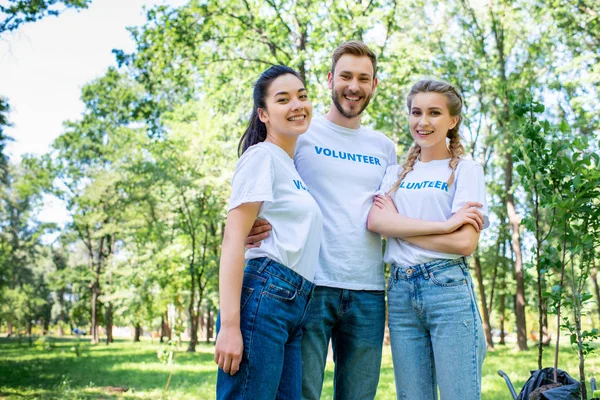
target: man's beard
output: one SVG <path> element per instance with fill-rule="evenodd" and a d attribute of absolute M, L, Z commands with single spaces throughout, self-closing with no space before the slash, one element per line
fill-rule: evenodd
<path fill-rule="evenodd" d="M 356 112 L 348 112 L 343 109 L 340 99 L 344 96 L 344 93 L 339 94 L 335 89 L 335 85 L 332 89 L 332 100 L 335 106 L 340 113 L 345 117 L 350 119 L 361 115 L 368 105 L 372 97 L 373 96 L 361 96 L 365 93 L 357 92 L 359 97 L 363 97 L 363 103 L 361 108 Z M 346 95 L 351 95 L 349 96 L 355 95 L 351 92 L 346 92 Z"/>

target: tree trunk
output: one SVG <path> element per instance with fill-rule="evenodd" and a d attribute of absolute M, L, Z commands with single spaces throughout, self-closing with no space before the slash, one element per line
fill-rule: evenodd
<path fill-rule="evenodd" d="M 500 342 L 498 342 L 502 345 L 506 345 L 505 338 L 505 300 L 506 298 L 504 293 L 500 295 Z"/>
<path fill-rule="evenodd" d="M 214 326 L 213 322 L 213 318 L 212 314 L 211 309 L 209 306 L 207 311 L 206 326 L 206 342 L 208 343 L 213 336 L 213 326 Z"/>
<path fill-rule="evenodd" d="M 198 342 L 198 329 L 197 331 L 198 326 L 197 325 L 198 321 L 194 314 L 193 307 L 192 305 L 188 310 L 190 317 L 189 324 L 190 322 L 190 340 L 187 352 L 195 352 L 195 348 Z"/>
<path fill-rule="evenodd" d="M 549 345 L 551 341 L 551 337 L 548 326 L 548 315 L 547 302 L 544 302 L 543 313 L 543 317 L 542 322 L 543 320 L 542 333 L 542 344 L 545 346 L 549 346 Z"/>
<path fill-rule="evenodd" d="M 198 342 L 198 334 L 197 329 L 198 319 L 196 314 L 194 310 L 195 304 L 195 290 L 196 292 L 195 283 L 195 274 L 191 273 L 191 290 L 190 301 L 188 305 L 188 312 L 190 328 L 190 340 L 187 352 L 195 352 L 195 348 Z"/>
<path fill-rule="evenodd" d="M 172 328 L 169 323 L 168 311 L 165 311 L 164 315 L 165 317 L 165 324 L 166 334 L 169 340 L 172 340 Z"/>
<path fill-rule="evenodd" d="M 205 338 L 208 343 L 207 321 L 208 318 L 205 318 L 203 313 L 200 313 L 199 324 L 199 332 L 205 332 L 206 335 Z M 207 311 L 208 314 L 211 311 Z"/>
<path fill-rule="evenodd" d="M 575 295 L 573 295 L 573 301 L 575 305 L 573 312 L 575 321 L 575 325 L 577 342 L 577 346 L 579 361 L 579 374 L 581 385 L 581 399 L 587 400 L 587 392 L 584 361 L 585 359 L 583 352 L 583 342 L 581 330 L 581 305 Z M 574 266 L 571 267 L 574 269 Z"/>
<path fill-rule="evenodd" d="M 134 329 L 134 342 L 140 342 L 140 338 L 142 333 L 142 329 L 140 323 L 138 322 L 136 322 Z"/>
<path fill-rule="evenodd" d="M 159 337 L 159 341 L 160 343 L 164 343 L 165 329 L 165 321 L 164 316 L 165 315 L 161 316 L 161 320 Z"/>
<path fill-rule="evenodd" d="M 92 286 L 91 309 L 91 327 L 90 325 L 91 344 L 99 344 L 98 329 L 97 309 L 99 293 L 100 292 L 98 280 L 96 280 Z"/>
<path fill-rule="evenodd" d="M 479 295 L 481 303 L 481 309 L 483 320 L 483 326 L 486 340 L 487 348 L 492 350 L 494 347 L 493 341 L 491 333 L 491 328 L 489 315 L 485 291 L 485 287 L 483 281 L 481 262 L 479 253 L 476 249 L 474 256 L 476 277 L 478 282 L 479 291 Z"/>
<path fill-rule="evenodd" d="M 108 301 L 106 308 L 106 343 L 107 345 L 111 343 L 113 343 L 114 339 L 113 338 L 113 316 L 112 303 Z"/>
<path fill-rule="evenodd" d="M 595 262 L 595 258 L 593 261 L 593 266 L 591 272 L 591 276 L 593 284 L 595 296 L 596 296 L 597 311 L 600 318 L 600 290 L 597 278 L 597 268 Z"/>
<path fill-rule="evenodd" d="M 513 254 L 515 255 L 515 279 L 517 286 L 515 302 L 515 310 L 517 330 L 517 342 L 519 350 L 523 351 L 527 349 L 527 334 L 525 310 L 525 286 L 522 262 L 522 254 L 520 246 L 520 220 L 515 210 L 514 203 L 514 198 L 512 192 L 512 166 L 513 158 L 511 153 L 507 152 L 505 156 L 506 161 L 505 170 L 505 177 L 506 197 L 507 213 L 511 229 L 511 242 Z"/>
<path fill-rule="evenodd" d="M 58 318 L 57 324 L 57 328 L 58 330 L 57 335 L 60 337 L 64 336 L 64 331 L 63 327 L 64 321 L 64 315 L 63 311 L 61 311 Z"/>
<path fill-rule="evenodd" d="M 7 337 L 11 337 L 13 334 L 13 327 L 12 320 L 9 319 L 7 322 Z"/>
<path fill-rule="evenodd" d="M 42 336 L 45 336 L 48 332 L 49 324 L 44 317 L 41 317 L 40 322 L 41 322 L 42 332 Z"/>

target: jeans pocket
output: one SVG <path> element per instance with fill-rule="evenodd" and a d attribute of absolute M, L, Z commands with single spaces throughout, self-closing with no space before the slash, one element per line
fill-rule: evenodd
<path fill-rule="evenodd" d="M 296 298 L 297 294 L 297 290 L 290 285 L 286 285 L 283 281 L 275 281 L 275 283 L 268 283 L 265 287 L 263 291 L 264 295 L 271 298 L 283 301 L 292 301 Z"/>
<path fill-rule="evenodd" d="M 471 296 L 472 300 L 474 304 L 475 314 L 476 312 L 480 324 L 483 324 L 482 316 L 480 311 L 479 304 L 478 304 L 473 283 L 471 282 L 470 286 Z"/>
<path fill-rule="evenodd" d="M 430 271 L 429 274 L 431 281 L 436 285 L 442 287 L 453 287 L 465 285 L 467 284 L 467 280 L 464 272 L 460 265 L 455 264 Z"/>
<path fill-rule="evenodd" d="M 240 310 L 243 310 L 245 306 L 250 298 L 254 290 L 255 289 L 250 287 L 244 286 L 242 286 L 241 297 L 241 301 Z"/>

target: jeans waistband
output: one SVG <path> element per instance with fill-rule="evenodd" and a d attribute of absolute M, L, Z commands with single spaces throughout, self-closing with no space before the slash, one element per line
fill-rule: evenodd
<path fill-rule="evenodd" d="M 422 276 L 426 279 L 429 279 L 429 273 L 438 269 L 456 265 L 462 265 L 467 269 L 466 257 L 462 257 L 455 259 L 440 259 L 421 264 L 410 266 L 404 266 L 396 264 L 392 264 L 392 275 L 395 279 L 399 279 L 401 276 L 406 279 L 410 279 Z"/>
<path fill-rule="evenodd" d="M 286 266 L 266 257 L 247 260 L 246 269 L 254 270 L 259 274 L 263 272 L 283 280 L 296 288 L 300 294 L 310 295 L 314 289 L 315 284 L 311 282 L 296 272 Z"/>

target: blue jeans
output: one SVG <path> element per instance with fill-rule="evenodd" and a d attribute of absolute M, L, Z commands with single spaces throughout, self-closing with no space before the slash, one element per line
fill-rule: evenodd
<path fill-rule="evenodd" d="M 334 380 L 334 399 L 343 400 L 372 400 L 375 395 L 379 379 L 385 323 L 385 300 L 384 291 L 363 291 L 317 286 L 313 294 L 302 339 L 302 365 L 303 371 L 302 398 L 306 400 L 318 400 L 321 396 L 329 341 L 332 340 L 333 358 L 335 363 Z"/>
<path fill-rule="evenodd" d="M 302 328 L 306 319 L 306 313 L 314 287 L 312 283 L 290 269 L 267 258 L 259 258 L 248 261 L 244 271 L 241 299 L 240 326 L 244 344 L 244 349 L 239 371 L 232 376 L 218 369 L 217 384 L 217 399 L 273 400 L 278 399 L 301 399 L 302 366 L 301 351 Z M 217 335 L 220 328 L 220 317 L 217 322 Z"/>
<path fill-rule="evenodd" d="M 464 257 L 456 260 L 438 260 L 410 267 L 394 265 L 388 284 L 388 301 L 389 323 L 395 379 L 398 399 L 419 400 L 438 400 L 438 384 L 441 400 L 479 400 L 481 396 L 481 371 L 486 349 L 481 320 L 470 275 Z"/>

